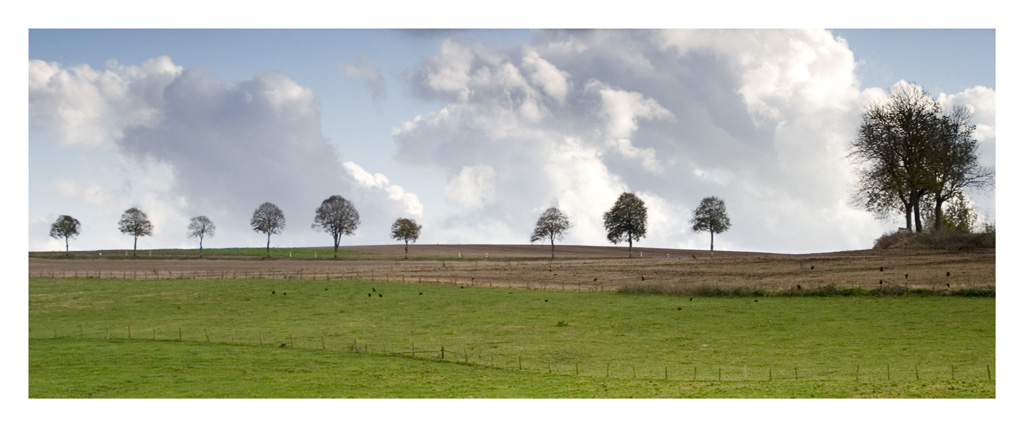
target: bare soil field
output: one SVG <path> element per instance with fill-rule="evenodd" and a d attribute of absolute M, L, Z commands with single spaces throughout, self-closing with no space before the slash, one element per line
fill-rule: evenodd
<path fill-rule="evenodd" d="M 959 251 L 913 250 L 871 250 L 797 255 L 717 251 L 712 255 L 707 251 L 633 247 L 633 258 L 628 258 L 625 247 L 557 246 L 555 259 L 550 259 L 550 247 L 542 245 L 415 245 L 410 247 L 410 256 L 419 259 L 403 260 L 404 247 L 400 245 L 343 247 L 368 255 L 354 259 L 307 258 L 209 257 L 201 259 L 193 257 L 157 258 L 147 257 L 141 252 L 139 258 L 110 257 L 91 252 L 76 253 L 69 259 L 29 256 L 29 277 L 90 277 L 136 279 L 200 279 L 285 278 L 325 280 L 353 279 L 413 283 L 433 283 L 464 286 L 509 287 L 575 291 L 606 291 L 637 283 L 733 286 L 754 286 L 769 289 L 786 289 L 799 285 L 811 287 L 825 285 L 875 287 L 883 284 L 932 289 L 995 286 L 996 258 L 994 249 Z"/>

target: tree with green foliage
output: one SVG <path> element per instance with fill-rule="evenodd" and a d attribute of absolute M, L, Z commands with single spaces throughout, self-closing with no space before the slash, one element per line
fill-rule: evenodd
<path fill-rule="evenodd" d="M 391 231 L 391 238 L 397 240 L 401 240 L 405 242 L 405 258 L 408 259 L 408 247 L 409 241 L 415 242 L 419 238 L 422 226 L 417 224 L 414 220 L 405 218 L 399 218 L 393 223 Z"/>
<path fill-rule="evenodd" d="M 350 201 L 338 195 L 333 195 L 326 199 L 322 202 L 321 206 L 317 208 L 315 215 L 314 222 L 311 227 L 315 230 L 322 231 L 332 235 L 333 239 L 334 253 L 334 258 L 337 258 L 337 254 L 340 243 L 340 239 L 342 235 L 352 235 L 360 223 L 360 220 L 358 212 Z"/>
<path fill-rule="evenodd" d="M 943 204 L 965 188 L 991 188 L 995 170 L 978 165 L 978 141 L 973 137 L 975 126 L 970 124 L 971 114 L 967 107 L 955 105 L 945 112 L 937 100 L 926 93 L 917 85 L 902 83 L 892 86 L 885 100 L 868 106 L 862 115 L 862 123 L 849 155 L 858 166 L 858 185 L 854 195 L 854 201 L 880 218 L 885 218 L 897 211 L 904 212 L 907 230 L 923 231 L 922 218 L 922 201 L 927 198 L 933 202 L 933 220 L 941 221 Z M 936 221 L 932 228 L 941 228 Z"/>
<path fill-rule="evenodd" d="M 199 216 L 192 218 L 188 227 L 188 237 L 199 238 L 199 256 L 202 257 L 203 245 L 203 239 L 207 236 L 213 237 L 216 229 L 215 225 L 207 216 Z"/>
<path fill-rule="evenodd" d="M 551 246 L 551 257 L 554 258 L 555 254 L 555 240 L 561 240 L 571 225 L 567 215 L 557 208 L 553 207 L 543 212 L 536 224 L 535 229 L 530 239 L 531 243 L 546 239 L 550 240 Z"/>
<path fill-rule="evenodd" d="M 633 193 L 624 192 L 619 197 L 611 209 L 603 214 L 603 218 L 608 240 L 614 244 L 624 241 L 629 242 L 629 257 L 632 258 L 632 243 L 646 236 L 647 210 L 643 201 Z"/>
<path fill-rule="evenodd" d="M 711 236 L 711 244 L 710 248 L 712 255 L 714 248 L 714 234 L 727 231 L 731 226 L 730 218 L 728 217 L 724 201 L 714 196 L 710 196 L 703 199 L 694 211 L 691 221 L 691 227 L 694 232 L 710 232 Z"/>
<path fill-rule="evenodd" d="M 130 235 L 134 237 L 133 248 L 133 257 L 136 257 L 137 243 L 138 237 L 143 236 L 151 236 L 154 228 L 147 215 L 142 211 L 133 207 L 124 212 L 118 224 L 120 231 L 124 234 Z"/>
<path fill-rule="evenodd" d="M 272 234 L 279 234 L 284 228 L 286 224 L 286 220 L 282 211 L 274 204 L 269 202 L 265 202 L 258 207 L 254 212 L 251 219 L 250 224 L 254 230 L 267 235 L 267 256 L 269 257 L 270 238 Z"/>
<path fill-rule="evenodd" d="M 56 221 L 51 225 L 50 234 L 51 237 L 57 239 L 63 238 L 65 240 L 66 252 L 66 256 L 69 256 L 69 238 L 73 238 L 80 234 L 81 228 L 80 222 L 76 219 L 67 215 L 60 215 Z"/>

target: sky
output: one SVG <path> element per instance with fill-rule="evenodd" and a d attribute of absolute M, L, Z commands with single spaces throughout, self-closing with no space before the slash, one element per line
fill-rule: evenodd
<path fill-rule="evenodd" d="M 876 237 L 899 227 L 899 216 L 882 221 L 851 203 L 855 171 L 846 156 L 862 107 L 881 98 L 889 87 L 902 81 L 918 85 L 945 104 L 960 103 L 973 108 L 983 166 L 995 166 L 995 30 L 835 30 L 831 29 L 637 30 L 173 30 L 29 29 L 28 250 L 62 250 L 64 242 L 48 237 L 49 227 L 62 213 L 80 219 L 83 232 L 70 243 L 72 250 L 130 249 L 133 240 L 117 231 L 119 215 L 132 206 L 145 211 L 154 225 L 153 236 L 139 238 L 139 249 L 197 247 L 198 241 L 185 236 L 189 218 L 206 214 L 218 227 L 203 247 L 265 246 L 266 238 L 248 226 L 253 210 L 265 201 L 283 209 L 288 225 L 270 240 L 273 247 L 329 246 L 332 237 L 311 229 L 315 207 L 335 193 L 355 203 L 362 223 L 341 245 L 390 244 L 390 224 L 399 217 L 412 218 L 424 227 L 418 244 L 527 244 L 538 215 L 551 206 L 568 213 L 573 225 L 561 244 L 608 245 L 601 216 L 622 192 L 636 192 L 648 206 L 648 233 L 637 246 L 706 249 L 710 236 L 689 231 L 688 222 L 700 199 L 714 195 L 725 201 L 733 228 L 715 238 L 719 250 L 807 253 L 869 248 Z M 996 221 L 995 191 L 968 193 L 986 222 Z M 965 54 L 953 65 L 938 53 L 952 48 Z"/>

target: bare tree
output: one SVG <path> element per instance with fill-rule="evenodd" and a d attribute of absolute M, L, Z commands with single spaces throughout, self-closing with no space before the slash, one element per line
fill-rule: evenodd
<path fill-rule="evenodd" d="M 133 250 L 133 258 L 136 254 L 138 236 L 151 236 L 154 228 L 152 224 L 148 219 L 147 215 L 142 211 L 133 207 L 124 212 L 118 224 L 120 231 L 124 234 L 130 235 L 134 237 Z"/>
<path fill-rule="evenodd" d="M 691 227 L 693 231 L 698 232 L 708 231 L 711 235 L 711 244 L 710 249 L 713 255 L 714 245 L 714 234 L 727 231 L 731 227 L 731 223 L 726 211 L 725 202 L 715 196 L 710 196 L 703 199 L 694 211 L 691 221 Z"/>
<path fill-rule="evenodd" d="M 255 231 L 267 234 L 267 256 L 269 256 L 270 238 L 271 234 L 278 234 L 284 229 L 286 222 L 283 212 L 274 204 L 269 202 L 265 202 L 258 207 L 253 213 L 250 224 Z"/>
<path fill-rule="evenodd" d="M 608 240 L 615 244 L 626 240 L 629 244 L 629 257 L 632 257 L 632 244 L 646 235 L 647 212 L 644 202 L 638 197 L 632 193 L 625 192 L 621 194 L 611 209 L 603 215 Z"/>
<path fill-rule="evenodd" d="M 199 252 L 201 258 L 202 256 L 203 244 L 203 240 L 205 236 L 213 237 L 216 229 L 214 224 L 207 216 L 198 216 L 191 219 L 191 221 L 188 227 L 188 237 L 194 237 L 199 239 Z"/>
<path fill-rule="evenodd" d="M 76 219 L 67 215 L 61 215 L 51 226 L 50 233 L 49 235 L 53 238 L 58 239 L 62 238 L 65 240 L 66 252 L 66 256 L 69 256 L 69 245 L 68 240 L 80 234 L 81 226 L 80 222 Z"/>
<path fill-rule="evenodd" d="M 405 243 L 405 258 L 408 259 L 408 247 L 409 241 L 415 242 L 419 238 L 422 226 L 417 224 L 414 220 L 405 218 L 399 218 L 393 223 L 391 231 L 391 238 L 397 240 L 403 240 Z"/>
<path fill-rule="evenodd" d="M 334 254 L 334 258 L 337 258 L 337 253 L 340 242 L 341 235 L 352 235 L 360 223 L 359 214 L 351 202 L 338 195 L 334 195 L 323 201 L 321 205 L 316 211 L 314 222 L 311 227 L 315 230 L 324 231 L 333 236 Z"/>
<path fill-rule="evenodd" d="M 531 243 L 534 242 L 547 239 L 551 241 L 551 257 L 554 258 L 555 254 L 555 240 L 561 240 L 571 225 L 567 215 L 557 208 L 553 207 L 543 212 L 536 224 L 535 229 L 530 239 Z"/>

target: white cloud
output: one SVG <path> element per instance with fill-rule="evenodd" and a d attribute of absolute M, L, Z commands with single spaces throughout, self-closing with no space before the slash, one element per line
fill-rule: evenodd
<path fill-rule="evenodd" d="M 360 166 L 352 162 L 344 162 L 342 165 L 348 174 L 354 179 L 357 184 L 363 188 L 380 190 L 384 192 L 389 200 L 400 202 L 404 209 L 405 213 L 417 217 L 423 217 L 423 206 L 416 195 L 405 191 L 402 187 L 390 183 L 387 177 L 379 173 L 371 174 Z"/>
<path fill-rule="evenodd" d="M 858 88 L 851 51 L 827 31 L 722 31 L 615 31 L 543 32 L 532 42 L 510 51 L 444 41 L 437 56 L 423 61 L 418 90 L 427 97 L 448 99 L 447 106 L 409 121 L 394 132 L 402 161 L 442 170 L 452 177 L 446 190 L 447 199 L 461 209 L 441 225 L 477 230 L 481 236 L 501 222 L 509 230 L 528 230 L 538 211 L 555 204 L 571 215 L 576 225 L 566 240 L 591 244 L 605 243 L 601 215 L 622 191 L 633 190 L 649 200 L 651 221 L 647 245 L 706 244 L 684 226 L 693 207 L 705 196 L 717 195 L 729 204 L 735 229 L 720 244 L 734 250 L 833 250 L 867 246 L 885 227 L 848 204 L 852 172 L 844 153 L 857 125 L 863 95 Z M 486 164 L 499 179 L 480 178 L 474 171 Z M 532 102 L 539 114 L 525 113 Z"/>
<path fill-rule="evenodd" d="M 485 164 L 470 166 L 466 166 L 462 168 L 459 174 L 450 179 L 445 188 L 445 195 L 448 201 L 461 207 L 470 209 L 479 208 L 495 200 L 496 191 L 495 187 L 496 173 L 493 167 Z"/>

